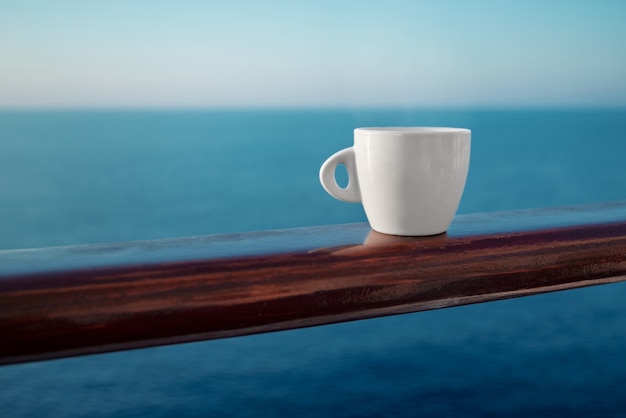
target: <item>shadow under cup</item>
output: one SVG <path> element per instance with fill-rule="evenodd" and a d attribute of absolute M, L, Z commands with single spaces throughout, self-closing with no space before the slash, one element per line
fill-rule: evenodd
<path fill-rule="evenodd" d="M 354 132 L 354 145 L 332 155 L 320 168 L 320 180 L 322 185 L 330 195 L 342 201 L 362 203 L 370 225 L 375 231 L 392 235 L 415 236 L 435 235 L 446 232 L 458 208 L 465 186 L 469 165 L 471 138 L 471 131 L 467 129 L 430 127 L 399 127 L 395 128 L 357 128 Z M 350 180 L 345 188 L 339 186 L 335 178 L 336 166 L 345 165 Z"/>

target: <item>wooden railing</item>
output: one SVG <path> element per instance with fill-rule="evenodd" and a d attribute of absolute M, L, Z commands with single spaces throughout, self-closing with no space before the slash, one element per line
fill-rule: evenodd
<path fill-rule="evenodd" d="M 626 280 L 626 202 L 457 216 L 447 234 L 423 238 L 392 237 L 372 232 L 366 223 L 172 239 L 36 249 L 0 251 L 0 364 L 5 364 L 257 333 L 318 325 L 474 303 Z"/>

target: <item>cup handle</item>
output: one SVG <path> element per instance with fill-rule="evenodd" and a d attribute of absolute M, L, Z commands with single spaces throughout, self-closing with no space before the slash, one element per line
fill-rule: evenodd
<path fill-rule="evenodd" d="M 356 170 L 355 157 L 353 146 L 335 153 L 324 162 L 320 169 L 319 175 L 321 184 L 328 193 L 335 198 L 342 201 L 347 202 L 357 203 L 361 202 L 361 198 Z M 341 164 L 345 165 L 348 176 L 348 184 L 345 188 L 341 188 L 337 183 L 335 175 L 336 167 Z"/>

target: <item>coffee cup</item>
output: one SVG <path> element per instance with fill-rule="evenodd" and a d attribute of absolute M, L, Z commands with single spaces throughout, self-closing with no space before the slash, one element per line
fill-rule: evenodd
<path fill-rule="evenodd" d="M 341 201 L 362 203 L 366 215 L 372 229 L 380 233 L 403 236 L 424 236 L 440 234 L 448 229 L 457 210 L 464 190 L 469 166 L 471 138 L 471 131 L 467 129 L 438 127 L 378 127 L 374 128 L 358 128 L 354 130 L 354 145 L 335 153 L 324 162 L 319 173 L 321 184 L 330 195 Z M 346 188 L 338 185 L 335 173 L 339 165 L 344 165 L 349 176 Z"/>

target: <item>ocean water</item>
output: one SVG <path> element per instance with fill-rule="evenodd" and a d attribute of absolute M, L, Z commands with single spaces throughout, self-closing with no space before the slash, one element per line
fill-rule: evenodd
<path fill-rule="evenodd" d="M 352 144 L 352 130 L 359 126 L 410 125 L 453 126 L 472 128 L 472 154 L 468 180 L 459 213 L 466 213 L 625 200 L 626 109 L 556 110 L 507 110 L 341 109 L 337 110 L 285 110 L 0 112 L 0 249 L 159 238 L 366 221 L 361 207 L 336 201 L 325 193 L 316 178 L 320 164 L 332 153 Z M 385 416 L 622 416 L 626 410 L 626 361 L 626 284 L 614 284 L 518 299 L 292 331 L 11 366 L 0 368 L 0 416 L 66 417 L 79 416 L 151 417 L 156 416 L 327 416 L 350 417 Z"/>

